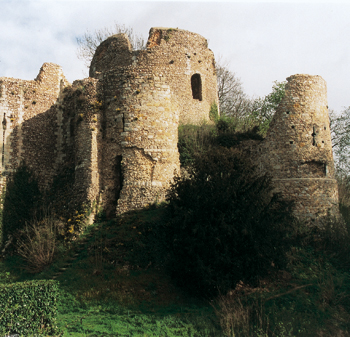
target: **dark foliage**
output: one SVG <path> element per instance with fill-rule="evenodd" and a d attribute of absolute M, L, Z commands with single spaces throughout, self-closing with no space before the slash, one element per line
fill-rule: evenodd
<path fill-rule="evenodd" d="M 35 216 L 40 217 L 37 211 L 39 205 L 41 204 L 42 196 L 35 178 L 30 170 L 22 164 L 13 175 L 8 178 L 3 207 L 3 217 L 2 221 L 3 227 L 3 243 L 7 241 L 10 235 L 14 239 L 13 244 L 18 235 L 25 227 L 27 222 L 31 221 Z"/>
<path fill-rule="evenodd" d="M 284 267 L 287 261 L 286 256 L 291 244 L 289 236 L 292 232 L 293 219 L 290 212 L 290 205 L 281 199 L 279 195 L 273 194 L 269 176 L 257 174 L 254 166 L 237 151 L 220 147 L 195 158 L 190 179 L 177 179 L 173 185 L 168 197 L 172 220 L 165 227 L 167 242 L 172 258 L 170 264 L 171 273 L 179 285 L 187 289 L 191 294 L 199 296 L 214 296 L 219 291 L 224 292 L 233 287 L 240 281 L 254 283 L 261 277 L 267 274 L 272 267 L 272 263 L 277 267 Z"/>
<path fill-rule="evenodd" d="M 242 141 L 249 140 L 263 140 L 263 137 L 258 133 L 260 128 L 256 126 L 249 130 L 245 132 L 234 132 L 227 130 L 221 125 L 220 126 L 218 122 L 217 127 L 220 131 L 216 138 L 216 143 L 221 146 L 227 147 L 228 148 L 233 147 L 237 145 Z"/>
<path fill-rule="evenodd" d="M 197 125 L 179 125 L 179 131 L 178 148 L 180 155 L 180 162 L 183 167 L 190 166 L 194 161 L 194 156 L 207 151 L 211 147 L 214 142 L 215 136 L 215 129 L 214 125 L 203 124 L 199 126 Z"/>
<path fill-rule="evenodd" d="M 349 231 L 350 227 L 349 221 L 349 209 L 341 204 L 340 209 L 343 219 L 335 219 L 329 216 L 318 220 L 322 222 L 317 226 L 311 226 L 299 224 L 298 229 L 295 236 L 296 244 L 302 247 L 312 247 L 316 251 L 325 254 L 331 263 L 339 269 L 343 269 L 345 271 L 349 271 L 350 259 L 350 236 Z"/>
<path fill-rule="evenodd" d="M 264 140 L 260 133 L 258 125 L 248 130 L 237 132 L 237 124 L 235 119 L 223 116 L 215 121 L 215 125 L 205 124 L 199 126 L 197 125 L 180 125 L 179 130 L 178 148 L 180 155 L 180 160 L 181 166 L 186 167 L 191 166 L 194 162 L 196 156 L 203 154 L 213 147 L 222 146 L 229 148 L 237 146 L 243 141 L 252 140 Z"/>

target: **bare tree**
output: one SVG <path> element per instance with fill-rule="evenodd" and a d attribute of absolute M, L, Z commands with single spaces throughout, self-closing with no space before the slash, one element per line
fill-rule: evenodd
<path fill-rule="evenodd" d="M 269 126 L 269 124 L 277 108 L 285 93 L 285 86 L 286 82 L 279 82 L 275 81 L 272 88 L 272 92 L 264 97 L 250 98 L 243 90 L 242 82 L 236 75 L 236 74 L 229 70 L 227 62 L 221 62 L 220 58 L 216 65 L 217 80 L 218 86 L 218 91 L 221 115 L 234 118 L 238 123 L 240 129 L 245 130 L 258 125 L 260 134 L 265 135 Z"/>
<path fill-rule="evenodd" d="M 108 27 L 96 30 L 92 33 L 88 31 L 85 32 L 83 36 L 76 39 L 78 44 L 78 48 L 77 53 L 78 58 L 84 61 L 86 66 L 89 67 L 92 59 L 94 55 L 96 49 L 100 44 L 102 42 L 110 36 L 121 33 L 124 33 L 128 35 L 130 42 L 132 46 L 135 50 L 145 49 L 145 41 L 143 37 L 139 34 L 135 32 L 132 27 L 128 27 L 115 23 L 113 27 Z"/>
<path fill-rule="evenodd" d="M 331 133 L 332 139 L 332 143 L 334 158 L 338 176 L 348 177 L 350 173 L 350 111 L 350 107 L 344 108 L 340 114 L 335 113 L 332 109 L 329 110 L 330 122 Z"/>
<path fill-rule="evenodd" d="M 223 62 L 219 59 L 216 65 L 217 80 L 218 86 L 218 92 L 220 108 L 221 113 L 227 116 L 241 118 L 247 115 L 247 114 L 251 109 L 252 100 L 244 93 L 242 84 L 241 80 L 237 77 L 235 73 L 231 72 L 228 68 L 228 62 Z"/>

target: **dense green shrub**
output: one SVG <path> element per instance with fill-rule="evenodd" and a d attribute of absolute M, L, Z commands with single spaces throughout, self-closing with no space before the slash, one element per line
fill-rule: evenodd
<path fill-rule="evenodd" d="M 326 255 L 328 260 L 339 269 L 343 269 L 345 271 L 349 271 L 350 259 L 350 237 L 348 223 L 344 223 L 344 219 L 337 219 L 327 216 L 319 221 L 318 225 L 314 226 L 299 224 L 299 225 L 295 234 L 295 244 L 303 248 L 308 248 L 312 247 L 316 252 L 321 252 Z"/>
<path fill-rule="evenodd" d="M 239 130 L 239 119 L 234 117 L 231 117 L 223 115 L 224 116 L 219 116 L 221 117 L 216 120 L 215 126 L 218 133 L 219 134 L 227 132 L 235 132 L 238 128 Z"/>
<path fill-rule="evenodd" d="M 240 144 L 240 142 L 247 140 L 263 140 L 263 137 L 258 133 L 259 131 L 258 127 L 252 127 L 254 128 L 248 130 L 245 132 L 231 132 L 233 131 L 220 132 L 217 136 L 215 140 L 216 144 L 222 146 L 229 148 L 232 147 L 236 146 Z"/>
<path fill-rule="evenodd" d="M 224 292 L 233 287 L 238 281 L 253 282 L 267 274 L 273 265 L 280 268 L 286 265 L 286 256 L 291 244 L 290 236 L 293 222 L 290 210 L 291 205 L 281 199 L 279 195 L 272 193 L 271 181 L 267 175 L 259 175 L 254 165 L 237 150 L 219 147 L 197 157 L 192 167 L 191 177 L 187 179 L 177 179 L 173 185 L 168 198 L 172 219 L 165 228 L 168 246 L 171 252 L 172 259 L 170 265 L 172 275 L 179 284 L 194 294 L 203 296 L 216 294 L 218 290 Z"/>
<path fill-rule="evenodd" d="M 57 325 L 57 310 L 58 282 L 51 280 L 40 280 L 38 281 L 31 281 L 0 285 L 0 334 L 11 333 L 15 333 L 26 336 L 39 333 L 46 333 L 43 335 L 53 334 L 57 335 L 58 330 Z"/>

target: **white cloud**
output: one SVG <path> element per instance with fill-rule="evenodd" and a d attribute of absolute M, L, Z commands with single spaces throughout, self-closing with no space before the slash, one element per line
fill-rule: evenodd
<path fill-rule="evenodd" d="M 305 73 L 321 75 L 328 82 L 329 106 L 339 110 L 344 106 L 350 106 L 347 90 L 350 85 L 349 72 L 350 65 L 349 58 L 350 48 L 347 41 L 350 31 L 348 16 L 350 4 L 288 3 L 263 3 L 201 2 L 161 2 L 79 1 L 2 1 L 0 16 L 0 76 L 4 76 L 31 79 L 35 78 L 43 62 L 53 62 L 61 65 L 69 81 L 85 77 L 87 73 L 82 61 L 76 58 L 76 37 L 83 34 L 87 29 L 91 31 L 112 25 L 116 22 L 130 26 L 147 38 L 149 29 L 154 26 L 177 27 L 199 33 L 209 40 L 209 46 L 216 55 L 221 55 L 230 61 L 231 68 L 242 80 L 247 93 L 251 95 L 265 95 L 269 93 L 274 80 L 284 80 L 287 76 L 297 73 Z"/>

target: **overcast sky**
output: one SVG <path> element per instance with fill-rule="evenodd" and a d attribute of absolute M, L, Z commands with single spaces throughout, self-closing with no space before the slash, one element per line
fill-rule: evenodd
<path fill-rule="evenodd" d="M 61 65 L 66 76 L 70 82 L 87 77 L 87 69 L 84 64 L 76 55 L 77 47 L 76 38 L 83 35 L 87 30 L 92 31 L 111 26 L 116 22 L 131 27 L 147 40 L 150 27 L 169 27 L 185 29 L 200 34 L 208 39 L 209 47 L 215 55 L 229 62 L 230 68 L 241 79 L 246 93 L 252 96 L 263 96 L 269 93 L 275 80 L 280 81 L 293 74 L 302 73 L 321 76 L 327 81 L 329 107 L 339 112 L 345 107 L 350 106 L 350 41 L 350 3 L 325 3 L 311 2 L 307 3 L 257 2 L 173 2 L 67 1 L 14 1 L 0 0 L 0 76 L 34 80 L 43 62 L 53 62 Z"/>

